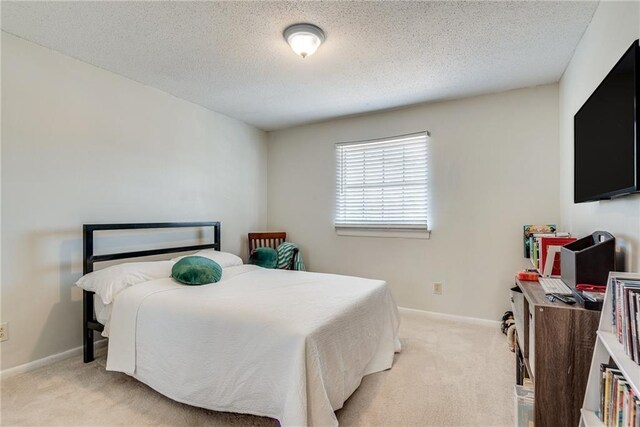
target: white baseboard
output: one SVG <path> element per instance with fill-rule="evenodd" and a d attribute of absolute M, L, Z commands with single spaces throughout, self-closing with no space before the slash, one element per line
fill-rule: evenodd
<path fill-rule="evenodd" d="M 14 367 L 0 371 L 0 378 L 3 379 L 20 374 L 31 371 L 44 366 L 75 356 L 83 354 L 83 345 L 75 348 L 56 354 L 33 361 Z M 105 347 L 108 341 L 107 338 L 94 342 L 94 351 L 100 348 Z"/>
<path fill-rule="evenodd" d="M 501 322 L 492 320 L 469 317 L 457 315 L 435 312 L 403 307 L 398 307 L 400 312 L 404 311 L 408 313 L 417 313 L 425 315 L 428 317 L 455 321 L 468 323 L 494 327 L 499 326 Z"/>

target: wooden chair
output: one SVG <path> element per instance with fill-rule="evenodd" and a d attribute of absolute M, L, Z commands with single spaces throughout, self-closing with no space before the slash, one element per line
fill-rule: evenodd
<path fill-rule="evenodd" d="M 249 257 L 254 249 L 261 247 L 269 247 L 275 249 L 282 243 L 286 241 L 286 232 L 255 232 L 251 233 L 248 233 L 248 243 Z M 296 249 L 291 260 L 291 262 L 287 269 L 293 270 L 296 256 L 298 250 Z"/>

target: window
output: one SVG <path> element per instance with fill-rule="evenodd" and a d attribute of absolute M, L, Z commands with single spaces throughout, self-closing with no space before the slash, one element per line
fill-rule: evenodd
<path fill-rule="evenodd" d="M 342 143 L 336 144 L 336 162 L 337 166 L 336 189 L 336 211 L 335 224 L 337 228 L 390 229 L 427 230 L 427 144 L 428 132 L 418 133 L 368 141 Z"/>

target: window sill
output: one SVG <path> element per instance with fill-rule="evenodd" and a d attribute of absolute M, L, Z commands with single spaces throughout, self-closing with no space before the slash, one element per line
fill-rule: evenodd
<path fill-rule="evenodd" d="M 364 237 L 389 238 L 423 239 L 430 239 L 431 230 L 413 230 L 391 229 L 370 229 L 348 228 L 344 228 L 340 227 L 335 229 L 337 236 Z"/>

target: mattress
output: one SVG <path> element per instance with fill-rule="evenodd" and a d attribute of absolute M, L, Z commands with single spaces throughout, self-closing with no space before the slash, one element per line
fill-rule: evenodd
<path fill-rule="evenodd" d="M 173 400 L 214 410 L 254 414 L 278 419 L 282 425 L 338 425 L 334 413 L 356 389 L 365 375 L 391 368 L 395 352 L 400 351 L 398 334 L 399 318 L 397 308 L 385 282 L 338 275 L 263 269 L 258 267 L 244 265 L 226 268 L 220 283 L 203 286 L 183 286 L 171 279 L 154 280 L 123 290 L 114 301 L 110 321 L 110 333 L 107 369 L 128 373 Z"/>

